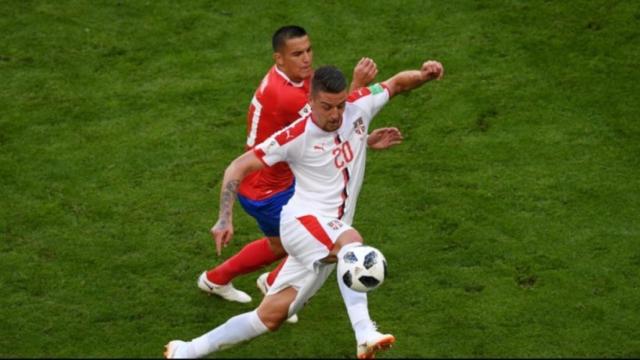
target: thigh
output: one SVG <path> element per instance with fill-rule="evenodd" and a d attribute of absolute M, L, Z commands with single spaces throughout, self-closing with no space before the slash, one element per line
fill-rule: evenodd
<path fill-rule="evenodd" d="M 314 272 L 309 270 L 295 258 L 291 256 L 289 256 L 283 260 L 284 264 L 277 276 L 274 282 L 267 292 L 267 296 L 276 294 L 290 287 L 299 290 L 304 284 L 308 282 L 308 278 L 313 277 Z"/>
<path fill-rule="evenodd" d="M 290 306 L 288 315 L 290 316 L 299 312 L 323 285 L 336 266 L 335 264 L 319 264 L 313 276 L 307 278 L 306 281 L 298 291 L 294 300 Z"/>
<path fill-rule="evenodd" d="M 285 315 L 284 319 L 298 312 L 317 292 L 322 287 L 329 275 L 335 268 L 335 264 L 319 264 L 311 271 L 293 257 L 290 256 L 285 259 L 285 262 L 274 283 L 269 289 L 268 293 L 260 307 L 263 308 L 261 318 L 266 319 L 280 319 Z M 295 290 L 294 297 L 291 290 Z"/>
<path fill-rule="evenodd" d="M 270 198 L 258 201 L 249 199 L 239 194 L 238 195 L 238 199 L 244 210 L 255 219 L 259 227 L 264 234 L 269 237 L 275 237 L 279 236 L 279 216 L 273 216 L 273 212 L 269 210 L 275 205 L 271 204 L 272 199 Z"/>
<path fill-rule="evenodd" d="M 307 214 L 309 215 L 291 216 L 287 216 L 283 217 L 280 225 L 281 239 L 282 244 L 286 252 L 307 270 L 314 271 L 314 263 L 321 259 L 327 257 L 333 248 L 340 235 L 353 228 L 337 219 L 318 216 Z"/>
<path fill-rule="evenodd" d="M 272 331 L 277 330 L 280 326 L 289 316 L 289 310 L 297 295 L 297 290 L 292 287 L 288 287 L 282 290 L 277 293 L 265 296 L 261 303 L 257 309 L 257 314 L 264 325 Z"/>
<path fill-rule="evenodd" d="M 286 190 L 271 196 L 262 200 L 252 200 L 243 196 L 238 193 L 238 200 L 245 211 L 255 219 L 263 233 L 269 237 L 279 237 L 280 216 L 282 208 L 289 200 L 293 193 L 293 186 Z"/>

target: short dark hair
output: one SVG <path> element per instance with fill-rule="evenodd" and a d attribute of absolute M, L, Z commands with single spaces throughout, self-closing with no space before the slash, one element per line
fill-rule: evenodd
<path fill-rule="evenodd" d="M 286 41 L 292 38 L 297 38 L 302 37 L 308 35 L 304 28 L 296 25 L 288 25 L 280 28 L 273 34 L 272 41 L 273 51 L 276 52 L 280 50 L 284 46 Z"/>
<path fill-rule="evenodd" d="M 315 95 L 319 92 L 340 93 L 346 89 L 347 82 L 345 77 L 339 69 L 331 65 L 326 65 L 315 70 L 311 85 L 311 94 Z"/>

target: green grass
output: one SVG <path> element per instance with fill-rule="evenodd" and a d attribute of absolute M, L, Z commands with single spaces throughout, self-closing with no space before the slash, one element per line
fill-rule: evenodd
<path fill-rule="evenodd" d="M 240 305 L 205 296 L 194 285 L 199 272 L 219 262 L 207 230 L 215 221 L 220 178 L 228 162 L 243 150 L 246 110 L 255 87 L 271 64 L 270 36 L 279 25 L 300 23 L 311 33 L 317 65 L 332 63 L 349 73 L 359 58 L 368 55 L 377 61 L 380 81 L 431 58 L 440 60 L 446 68 L 446 79 L 393 100 L 377 117 L 374 126 L 398 125 L 405 134 L 405 144 L 387 152 L 371 152 L 355 225 L 368 242 L 384 250 L 391 272 L 383 287 L 370 295 L 370 312 L 382 329 L 398 336 L 397 346 L 385 357 L 640 357 L 640 147 L 640 69 L 640 3 L 629 1 L 413 1 L 389 2 L 87 1 L 7 1 L 0 2 L 0 275 L 0 357 L 158 357 L 168 339 L 190 339 L 255 306 L 259 297 L 252 274 L 233 281 L 254 296 L 254 304 Z M 353 357 L 356 344 L 335 283 L 331 280 L 302 313 L 300 323 L 215 355 L 221 357 Z M 255 223 L 237 207 L 235 241 L 225 252 L 226 257 L 260 235 Z"/>

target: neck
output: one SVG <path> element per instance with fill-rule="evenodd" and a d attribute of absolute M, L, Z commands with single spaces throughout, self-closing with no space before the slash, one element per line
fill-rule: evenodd
<path fill-rule="evenodd" d="M 304 79 L 296 78 L 286 73 L 280 66 L 276 64 L 276 69 L 280 75 L 290 82 L 296 85 L 301 85 Z"/>
<path fill-rule="evenodd" d="M 330 133 L 334 131 L 332 131 L 326 130 L 325 127 L 321 126 L 317 121 L 315 116 L 312 111 L 310 115 L 310 117 L 311 121 L 320 129 L 325 132 Z"/>

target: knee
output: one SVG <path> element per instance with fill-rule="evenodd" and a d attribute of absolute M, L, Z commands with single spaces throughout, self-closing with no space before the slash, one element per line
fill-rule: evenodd
<path fill-rule="evenodd" d="M 275 312 L 267 312 L 258 310 L 258 316 L 263 324 L 267 327 L 269 331 L 273 332 L 278 330 L 286 319 L 288 315 Z"/>
<path fill-rule="evenodd" d="M 282 245 L 281 241 L 279 237 L 269 237 L 269 245 L 274 255 L 279 256 L 281 257 L 286 255 L 286 253 Z"/>
<path fill-rule="evenodd" d="M 332 259 L 333 257 L 337 261 L 336 257 L 342 248 L 346 246 L 352 244 L 362 245 L 365 242 L 359 232 L 354 229 L 350 229 L 341 234 L 335 243 L 334 246 L 329 255 L 328 258 Z"/>

